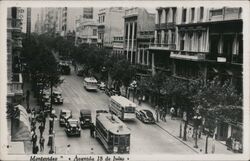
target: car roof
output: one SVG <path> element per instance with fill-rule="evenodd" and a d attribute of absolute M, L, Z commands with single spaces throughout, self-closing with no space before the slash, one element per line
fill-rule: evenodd
<path fill-rule="evenodd" d="M 90 113 L 91 115 L 91 110 L 87 109 L 82 109 L 81 108 L 80 113 L 85 114 L 87 113 L 88 115 Z"/>
<path fill-rule="evenodd" d="M 61 112 L 65 112 L 66 113 L 71 112 L 71 110 L 65 109 L 61 109 Z"/>
<path fill-rule="evenodd" d="M 73 122 L 77 121 L 78 123 L 78 120 L 76 119 L 71 118 L 67 120 L 69 121 L 67 122 Z"/>

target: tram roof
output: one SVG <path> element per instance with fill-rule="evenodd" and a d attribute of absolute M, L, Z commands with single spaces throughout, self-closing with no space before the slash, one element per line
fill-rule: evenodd
<path fill-rule="evenodd" d="M 136 107 L 136 104 L 126 98 L 122 96 L 120 96 L 114 95 L 116 96 L 111 96 L 111 100 L 113 100 L 120 104 L 121 106 L 126 107 L 124 106 L 129 106 Z"/>
<path fill-rule="evenodd" d="M 106 129 L 112 133 L 118 135 L 123 135 L 130 134 L 130 131 L 126 125 L 127 124 L 125 124 L 116 116 L 109 113 L 100 113 L 100 114 L 97 118 L 102 124 L 105 128 Z"/>
<path fill-rule="evenodd" d="M 87 77 L 83 79 L 85 80 L 84 81 L 88 82 L 97 83 L 97 80 L 93 77 Z"/>

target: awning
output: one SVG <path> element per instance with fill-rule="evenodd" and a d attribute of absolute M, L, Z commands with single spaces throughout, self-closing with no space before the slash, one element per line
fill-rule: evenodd
<path fill-rule="evenodd" d="M 31 140 L 31 129 L 30 125 L 29 116 L 25 108 L 21 105 L 18 105 L 14 107 L 17 108 L 20 112 L 20 116 L 18 118 L 14 119 L 12 119 L 12 126 L 11 128 L 12 132 L 11 140 L 14 141 L 24 141 Z"/>

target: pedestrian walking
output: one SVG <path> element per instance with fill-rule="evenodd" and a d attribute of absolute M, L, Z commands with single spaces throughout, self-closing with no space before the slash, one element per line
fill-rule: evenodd
<path fill-rule="evenodd" d="M 49 133 L 51 133 L 53 129 L 53 118 L 50 117 L 49 120 Z"/>
<path fill-rule="evenodd" d="M 166 117 L 167 113 L 164 109 L 163 111 L 163 115 L 162 118 L 163 116 L 163 121 L 166 122 Z"/>
<path fill-rule="evenodd" d="M 40 135 L 40 139 L 42 136 L 45 128 L 42 122 L 39 127 Z"/>
<path fill-rule="evenodd" d="M 33 154 L 37 154 L 39 150 L 39 149 L 37 145 L 36 145 L 34 146 L 33 147 Z"/>
<path fill-rule="evenodd" d="M 43 136 L 42 135 L 39 141 L 40 147 L 40 151 L 43 152 L 44 150 L 44 144 L 45 140 Z"/>
<path fill-rule="evenodd" d="M 95 126 L 92 122 L 90 128 L 90 133 L 91 137 L 92 137 L 96 136 L 94 134 L 95 130 Z"/>
<path fill-rule="evenodd" d="M 175 111 L 174 107 L 171 107 L 170 111 L 171 115 L 171 120 L 174 119 L 174 115 Z"/>
<path fill-rule="evenodd" d="M 141 105 L 142 98 L 140 97 L 142 96 L 139 96 L 138 101 L 138 105 Z"/>
<path fill-rule="evenodd" d="M 37 142 L 37 136 L 35 132 L 34 133 L 32 136 L 33 147 L 35 147 Z"/>
<path fill-rule="evenodd" d="M 29 108 L 29 104 L 30 96 L 30 91 L 28 89 L 26 92 L 26 100 L 27 110 Z"/>

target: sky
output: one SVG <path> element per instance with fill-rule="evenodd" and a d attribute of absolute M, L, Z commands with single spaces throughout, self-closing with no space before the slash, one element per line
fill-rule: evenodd
<path fill-rule="evenodd" d="M 40 14 L 41 10 L 41 8 L 31 8 L 31 32 L 33 32 L 35 27 L 35 24 L 37 19 L 37 15 Z M 23 24 L 22 31 L 25 32 L 26 32 L 26 23 L 27 15 L 26 8 L 24 8 L 24 12 L 23 15 L 24 19 L 23 20 Z M 98 16 L 99 15 L 97 15 L 100 8 L 94 8 L 94 19 L 96 19 L 97 21 Z M 154 8 L 144 8 L 150 13 L 156 13 L 156 9 Z"/>

